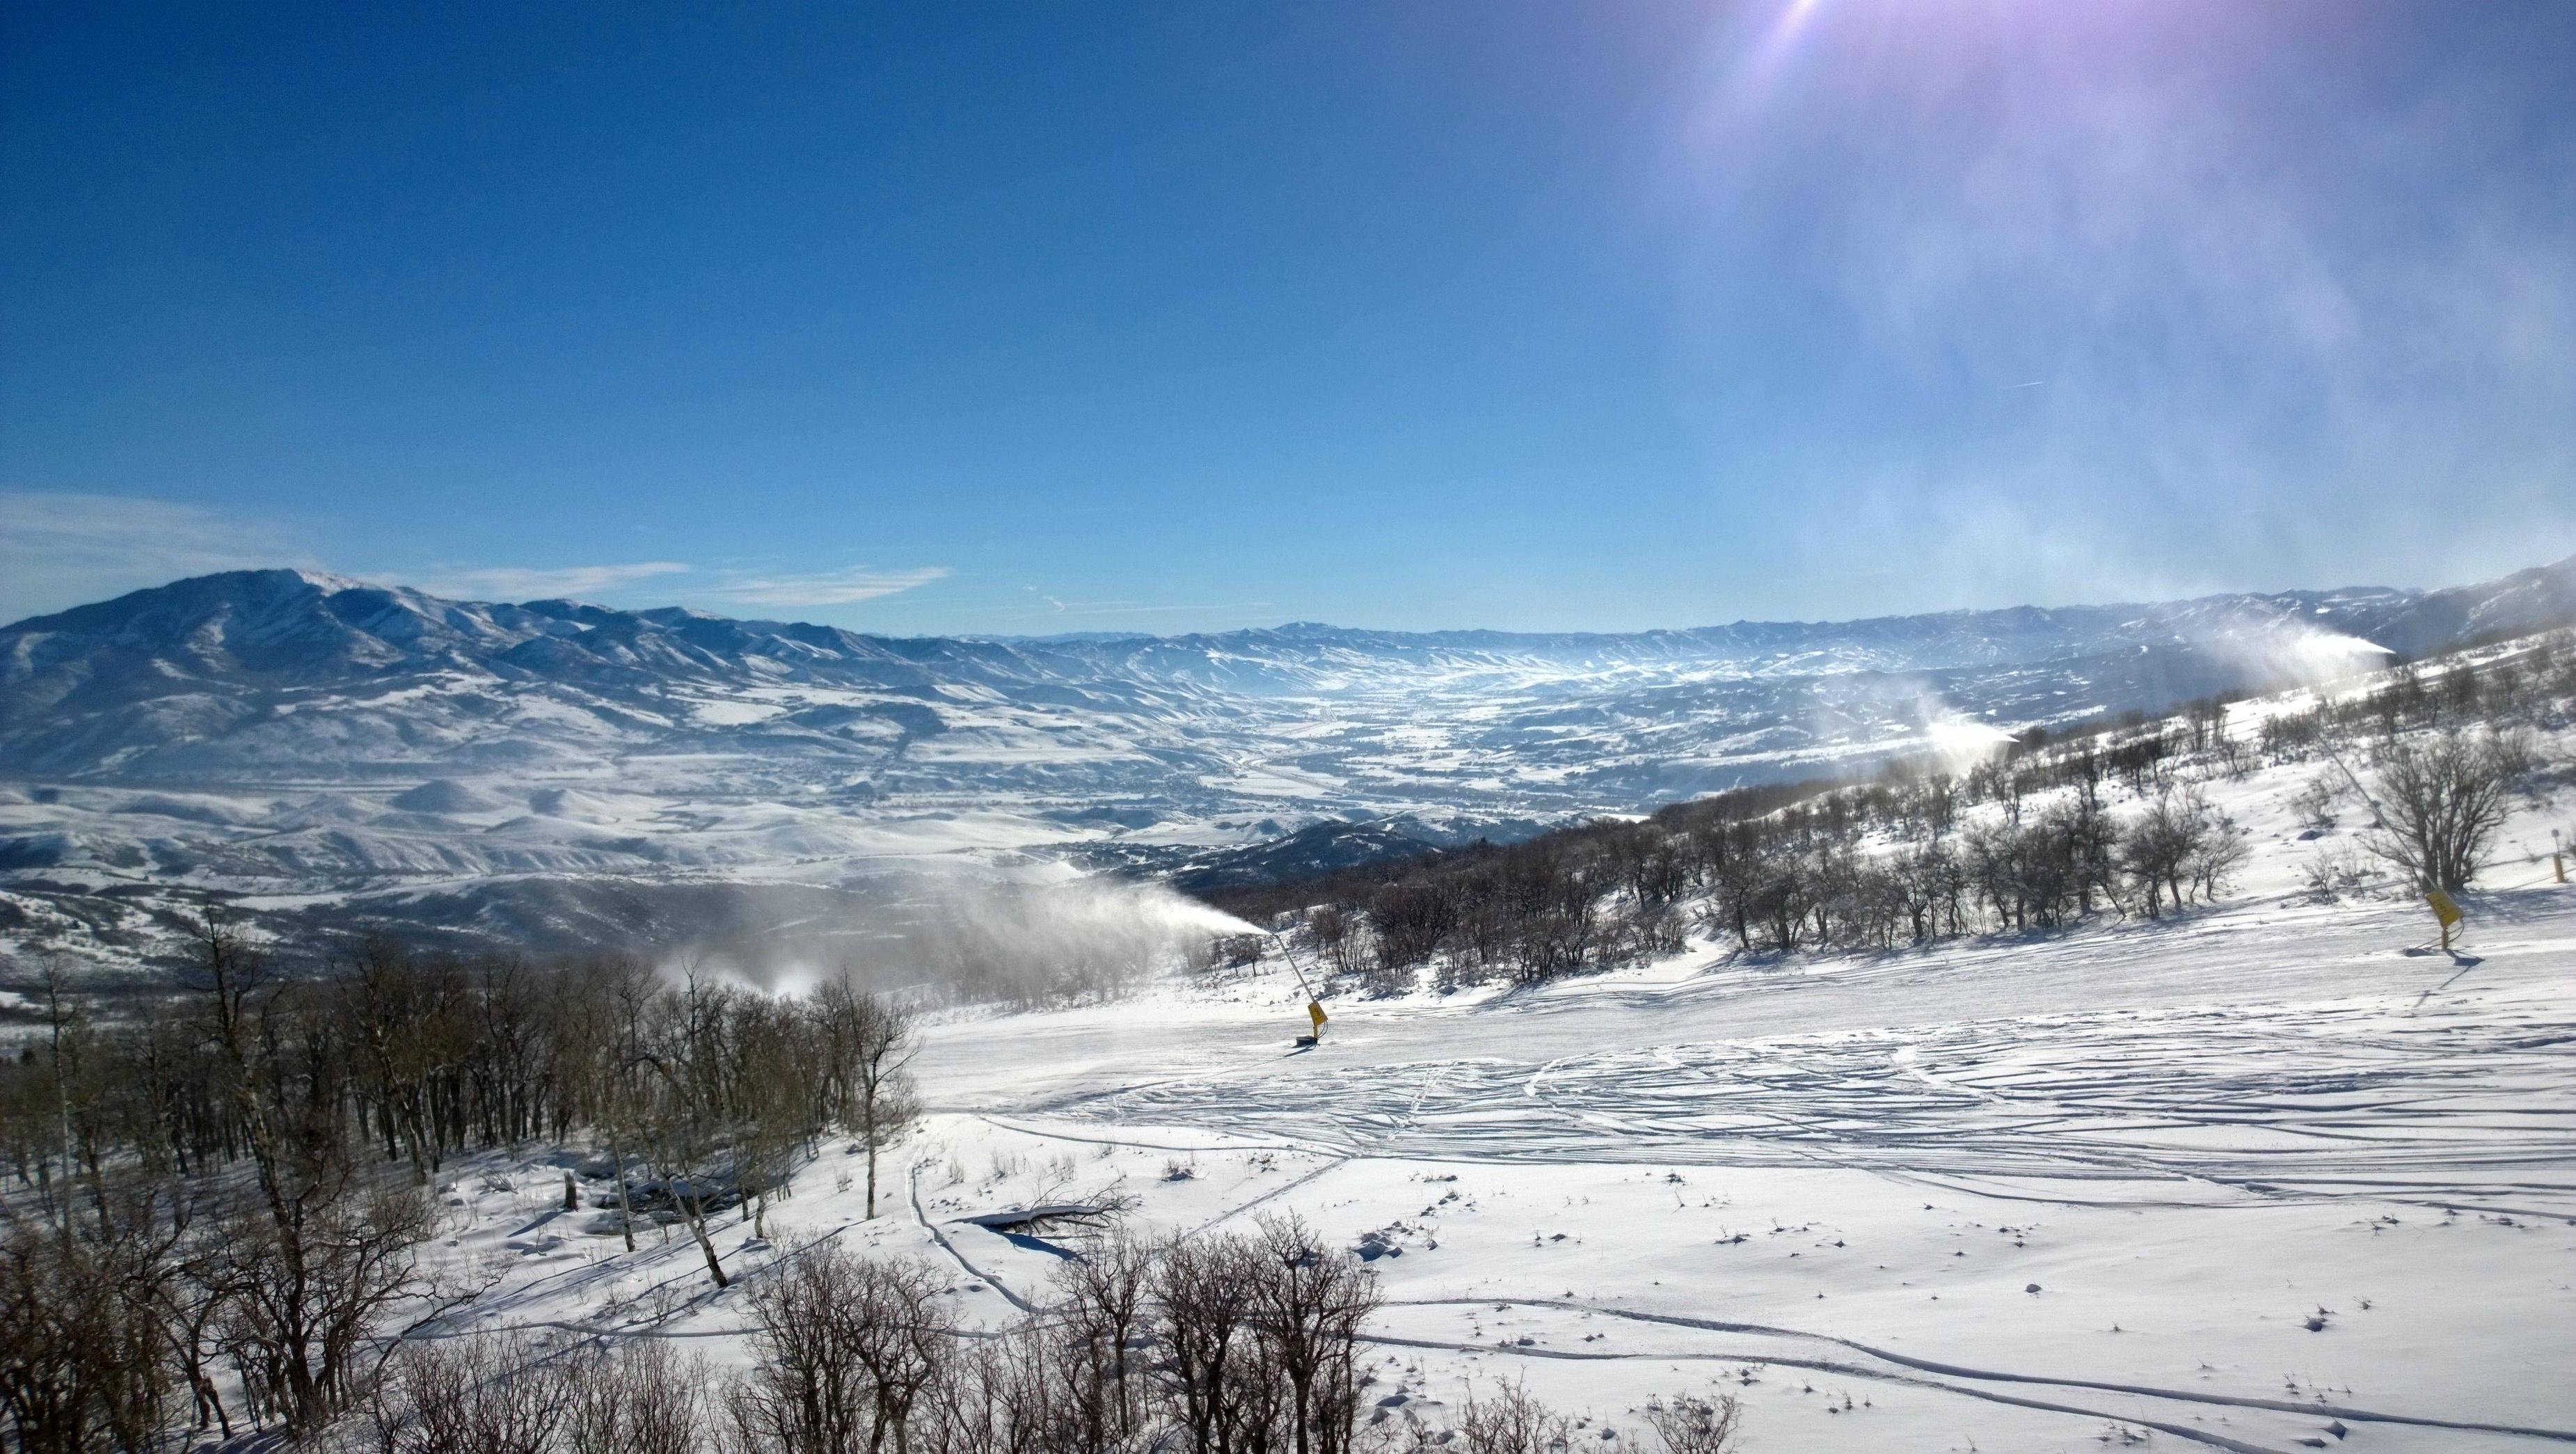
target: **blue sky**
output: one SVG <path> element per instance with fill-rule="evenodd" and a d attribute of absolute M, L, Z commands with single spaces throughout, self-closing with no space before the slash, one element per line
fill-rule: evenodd
<path fill-rule="evenodd" d="M 898 7 L 58 6 L 29 0 L 0 22 L 0 619 L 233 564 L 298 563 L 485 598 L 564 594 L 914 632 L 1177 631 L 1306 619 L 1391 627 L 1627 628 L 2363 582 L 2442 585 L 2576 551 L 2576 6 L 2064 0 Z"/>

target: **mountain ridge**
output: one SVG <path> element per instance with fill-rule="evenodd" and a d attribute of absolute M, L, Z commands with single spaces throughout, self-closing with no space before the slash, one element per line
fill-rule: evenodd
<path fill-rule="evenodd" d="M 901 747 L 949 731 L 952 716 L 975 703 L 1121 719 L 1227 718 L 1288 699 L 1337 698 L 1395 688 L 1532 693 L 1561 701 L 1662 685 L 2033 668 L 2134 651 L 2202 664 L 2172 680 L 2173 689 L 2298 675 L 2298 652 L 2411 654 L 2476 631 L 2576 617 L 2576 558 L 2476 585 L 2429 592 L 2380 587 L 2203 596 L 2182 601 L 1956 611 L 1833 622 L 1755 622 L 1625 633 L 1397 632 L 1302 622 L 1225 632 L 1040 640 L 881 636 L 812 623 L 730 618 L 678 606 L 630 611 L 557 598 L 511 603 L 467 602 L 315 571 L 280 569 L 197 576 L 0 628 L 0 772 L 78 778 L 274 770 L 281 763 L 412 762 L 463 746 L 423 727 L 438 699 L 482 691 L 489 732 L 460 717 L 449 735 L 524 754 L 588 717 L 587 735 L 611 740 L 713 733 L 742 744 L 765 735 L 823 749 L 857 736 Z M 749 699 L 796 689 L 815 697 L 777 710 L 672 708 L 697 692 Z M 565 710 L 520 721 L 524 740 L 508 742 L 509 704 L 551 695 Z M 420 717 L 406 723 L 377 690 L 409 685 Z"/>
<path fill-rule="evenodd" d="M 1448 839 L 1653 806 L 1730 786 L 1853 770 L 1901 751 L 1978 752 L 2010 731 L 2348 671 L 2479 634 L 2576 620 L 2576 559 L 2442 592 L 2370 587 L 1813 623 L 1749 623 L 1637 633 L 1386 632 L 1303 623 L 1219 633 L 1040 641 L 885 637 L 814 624 L 729 618 L 677 607 L 633 612 L 567 600 L 472 603 L 315 572 L 239 572 L 193 578 L 0 628 L 0 897 L 14 880 L 328 894 L 524 876 L 688 876 L 842 882 L 892 863 L 940 860 L 1166 871 L 1338 823 L 1312 840 L 1340 852 L 1373 834 Z"/>
<path fill-rule="evenodd" d="M 2331 616 L 2335 626 L 2405 655 L 2428 647 L 2498 609 L 2498 597 L 2519 592 L 2533 597 L 2534 618 L 2576 603 L 2576 558 L 2475 586 L 2433 591 L 2371 586 L 2262 593 L 2219 593 L 2171 601 L 1964 609 L 1830 621 L 1741 619 L 1720 625 L 1613 632 L 1512 632 L 1475 628 L 1409 632 L 1310 622 L 1171 635 L 1086 633 L 1056 637 L 891 636 L 773 618 L 729 617 L 679 606 L 626 610 L 557 597 L 513 603 L 464 601 L 317 571 L 281 568 L 201 575 L 0 626 L 0 690 L 34 676 L 48 638 L 79 635 L 99 646 L 128 643 L 158 618 L 197 607 L 187 644 L 222 626 L 225 608 L 311 608 L 297 630 L 250 631 L 247 644 L 311 647 L 325 622 L 345 629 L 324 659 L 359 667 L 474 647 L 494 670 L 559 666 L 543 644 L 614 638 L 631 652 L 643 626 L 661 633 L 665 668 L 714 667 L 755 640 L 787 652 L 833 653 L 857 662 L 940 664 L 959 670 L 1029 670 L 1027 656 L 1098 663 L 1114 654 L 1130 670 L 1155 665 L 1137 654 L 1285 646 L 1395 653 L 1449 650 L 1535 654 L 1559 660 L 1613 653 L 1625 658 L 1781 650 L 1824 641 L 1924 642 L 1965 636 L 1993 648 L 2000 638 L 2144 631 L 2187 641 L 2190 632 Z M 269 654 L 261 650 L 228 663 L 255 672 Z M 1957 665 L 1971 662 L 1909 660 L 1901 665 Z M 2063 655 L 2062 638 L 2041 643 Z M 2010 659 L 1990 648 L 1984 660 Z"/>

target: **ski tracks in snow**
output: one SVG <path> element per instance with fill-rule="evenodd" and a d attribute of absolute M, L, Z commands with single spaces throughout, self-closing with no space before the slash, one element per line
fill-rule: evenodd
<path fill-rule="evenodd" d="M 1818 1036 L 1657 1046 L 1557 1056 L 1538 1066 L 1487 1057 L 1401 1066 L 1320 1067 L 1291 1079 L 1178 1081 L 1112 1092 L 1060 1108 L 1085 1120 L 1190 1125 L 1353 1155 L 1452 1160 L 1574 1160 L 1750 1166 L 1825 1163 L 1907 1179 L 2043 1179 L 2086 1203 L 2070 1183 L 2172 1185 L 2156 1204 L 2240 1204 L 2248 1200 L 2376 1199 L 2523 1215 L 2576 1216 L 2576 1083 L 2567 1054 L 2576 1018 L 2524 1001 L 2408 1016 L 2354 1003 L 2109 1011 Z"/>
<path fill-rule="evenodd" d="M 2234 1450 L 2264 1449 L 2203 1428 L 2160 1422 L 2130 1413 L 2073 1407 L 2006 1396 L 1951 1380 L 2073 1389 L 2128 1396 L 2188 1406 L 2258 1410 L 2310 1417 L 2576 1443 L 2576 1430 L 2429 1417 L 2320 1401 L 2294 1401 L 2057 1376 L 2021 1374 L 1915 1358 L 1844 1337 L 1802 1330 L 1611 1307 L 1568 1298 L 1461 1297 L 1396 1300 L 1389 1307 L 1514 1307 L 1537 1308 L 1727 1335 L 1827 1345 L 1872 1361 L 1856 1363 L 1783 1356 L 1768 1349 L 1612 1352 L 1591 1352 L 1516 1345 L 1452 1342 L 1384 1336 L 1370 1340 L 1398 1346 L 1436 1347 L 1483 1353 L 1572 1359 L 1706 1361 L 1808 1368 L 1849 1376 L 1909 1384 L 2051 1411 L 2080 1414 L 2150 1427 L 2188 1439 Z"/>

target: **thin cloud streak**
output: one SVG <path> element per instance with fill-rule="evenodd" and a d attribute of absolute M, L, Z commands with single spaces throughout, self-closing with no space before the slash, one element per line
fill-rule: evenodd
<path fill-rule="evenodd" d="M 288 523 L 147 497 L 64 491 L 0 490 L 0 624 L 55 612 L 187 578 L 234 569 L 331 569 L 306 542 L 307 531 Z M 640 592 L 725 607 L 822 608 L 858 604 L 910 591 L 950 576 L 946 566 L 887 569 L 861 565 L 815 571 L 710 568 L 672 559 L 544 566 L 443 564 L 415 569 L 340 568 L 352 577 L 464 600 L 608 599 L 631 603 Z"/>
<path fill-rule="evenodd" d="M 1027 610 L 1010 613 L 1006 619 L 1022 620 L 1060 615 L 1083 616 L 1150 614 L 1182 612 L 1255 610 L 1274 607 L 1277 603 L 1266 600 L 1157 604 L 1129 601 L 1068 602 L 1051 595 L 1038 594 L 1035 587 L 1022 587 L 1046 603 L 1045 611 Z"/>
<path fill-rule="evenodd" d="M 401 578 L 433 594 L 481 600 L 527 600 L 557 598 L 634 597 L 645 582 L 659 582 L 650 593 L 732 607 L 754 606 L 780 608 L 840 606 L 873 600 L 913 589 L 948 576 L 947 567 L 883 570 L 864 566 L 805 573 L 760 572 L 742 569 L 714 570 L 678 561 L 641 562 L 544 567 L 449 568 Z"/>
<path fill-rule="evenodd" d="M 230 570 L 319 564 L 290 528 L 178 502 L 107 494 L 0 490 L 0 621 L 13 622 L 188 577 Z"/>
<path fill-rule="evenodd" d="M 781 607 L 846 605 L 873 600 L 918 588 L 948 577 L 950 569 L 942 565 L 888 571 L 861 565 L 837 570 L 806 573 L 736 576 L 702 594 L 741 604 Z"/>
<path fill-rule="evenodd" d="M 616 591 L 640 581 L 691 572 L 692 567 L 681 562 L 657 561 L 620 564 L 579 565 L 560 567 L 493 567 L 444 571 L 417 578 L 417 587 L 436 595 L 477 599 L 524 600 L 578 598 Z"/>

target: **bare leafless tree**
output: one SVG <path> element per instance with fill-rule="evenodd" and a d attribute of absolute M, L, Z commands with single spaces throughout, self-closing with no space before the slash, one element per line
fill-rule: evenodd
<path fill-rule="evenodd" d="M 796 1255 L 759 1286 L 753 1297 L 755 1369 L 726 1391 L 726 1408 L 737 1437 L 748 1450 L 795 1454 L 849 1454 L 886 1449 L 907 1450 L 917 1408 L 952 1363 L 953 1328 L 937 1297 L 941 1281 L 920 1264 L 867 1259 L 827 1244 Z"/>
<path fill-rule="evenodd" d="M 1501 1384 L 1493 1395 L 1468 1399 L 1455 1430 L 1462 1454 L 1561 1454 L 1572 1447 L 1573 1421 L 1532 1397 L 1521 1384 Z"/>
<path fill-rule="evenodd" d="M 1358 1407 L 1355 1356 L 1359 1328 L 1378 1305 L 1377 1282 L 1349 1252 L 1325 1245 L 1312 1228 L 1294 1216 L 1261 1216 L 1250 1247 L 1251 1280 L 1257 1329 L 1286 1385 L 1286 1415 L 1292 1447 L 1300 1454 L 1342 1454 L 1349 1449 Z"/>
<path fill-rule="evenodd" d="M 523 1335 L 495 1333 L 403 1346 L 372 1388 L 366 1424 L 380 1454 L 551 1454 L 564 1447 L 577 1403 L 573 1365 L 544 1358 L 542 1350 Z"/>
<path fill-rule="evenodd" d="M 2382 753 L 2375 797 L 2384 820 L 2363 841 L 2372 852 L 2405 871 L 2420 889 L 2463 890 L 2475 881 L 2485 855 L 2507 817 L 2513 782 L 2529 768 L 2530 754 L 2517 740 L 2493 734 L 2445 728 L 2415 741 L 2399 741 Z"/>
<path fill-rule="evenodd" d="M 721 1045 L 733 991 L 689 972 L 677 988 L 644 1001 L 645 1022 L 637 1052 L 639 1065 L 650 1073 L 641 1128 L 643 1148 L 659 1178 L 661 1191 L 699 1248 L 711 1281 L 720 1289 L 731 1284 L 712 1237 L 710 1217 L 719 1206 L 732 1165 L 738 1128 L 729 1115 L 718 1071 L 723 1059 Z"/>
<path fill-rule="evenodd" d="M 865 1214 L 876 1216 L 880 1154 L 909 1128 L 920 1112 L 908 1066 L 918 1047 L 918 1022 L 914 1010 L 886 995 L 858 991 L 845 979 L 820 986 L 813 997 L 812 1013 L 823 1037 L 827 1079 L 836 1089 L 836 1113 L 846 1129 L 859 1138 L 865 1154 Z"/>
<path fill-rule="evenodd" d="M 1648 1427 L 1658 1436 L 1670 1454 L 1728 1454 L 1736 1445 L 1742 1407 L 1735 1397 L 1722 1394 L 1712 1401 L 1688 1394 L 1649 1401 L 1642 1415 Z"/>
<path fill-rule="evenodd" d="M 563 1433 L 571 1451 L 618 1450 L 633 1454 L 699 1454 L 711 1445 L 706 1406 L 711 1370 L 702 1356 L 680 1357 L 667 1342 L 649 1338 L 576 1359 L 567 1365 L 572 1397 Z"/>
<path fill-rule="evenodd" d="M 295 986 L 272 980 L 258 951 L 211 909 L 200 924 L 196 987 L 202 997 L 201 1023 L 250 1155 L 255 1193 L 226 1220 L 209 1273 L 220 1299 L 219 1336 L 242 1371 L 256 1405 L 277 1412 L 298 1437 L 327 1423 L 356 1391 L 367 1341 L 387 1308 L 420 1290 L 414 1250 L 429 1228 L 429 1208 L 417 1188 L 391 1186 L 354 1164 L 346 1097 L 335 1092 L 346 1068 L 333 1053 L 325 1013 Z"/>
<path fill-rule="evenodd" d="M 1156 1351 L 1164 1395 L 1184 1446 L 1195 1454 L 1226 1454 L 1267 1440 L 1279 1399 L 1251 1313 L 1252 1289 L 1259 1270 L 1247 1244 L 1227 1238 L 1201 1238 L 1168 1242 L 1158 1258 L 1151 1296 L 1160 1334 Z"/>
<path fill-rule="evenodd" d="M 1077 1415 L 1077 1441 L 1086 1451 L 1128 1448 L 1143 1428 L 1147 1410 L 1136 1349 L 1149 1315 L 1148 1291 L 1155 1264 L 1152 1247 L 1121 1230 L 1114 1230 L 1059 1272 L 1056 1330 L 1064 1351 L 1056 1361 Z"/>
<path fill-rule="evenodd" d="M 178 1380 L 151 1293 L 155 1280 L 150 1242 L 126 1229 L 102 1239 L 68 1236 L 35 1220 L 20 1218 L 0 1229 L 0 1410 L 8 1417 L 9 1447 L 35 1454 L 81 1454 L 100 1449 L 142 1451 L 157 1445 Z"/>

